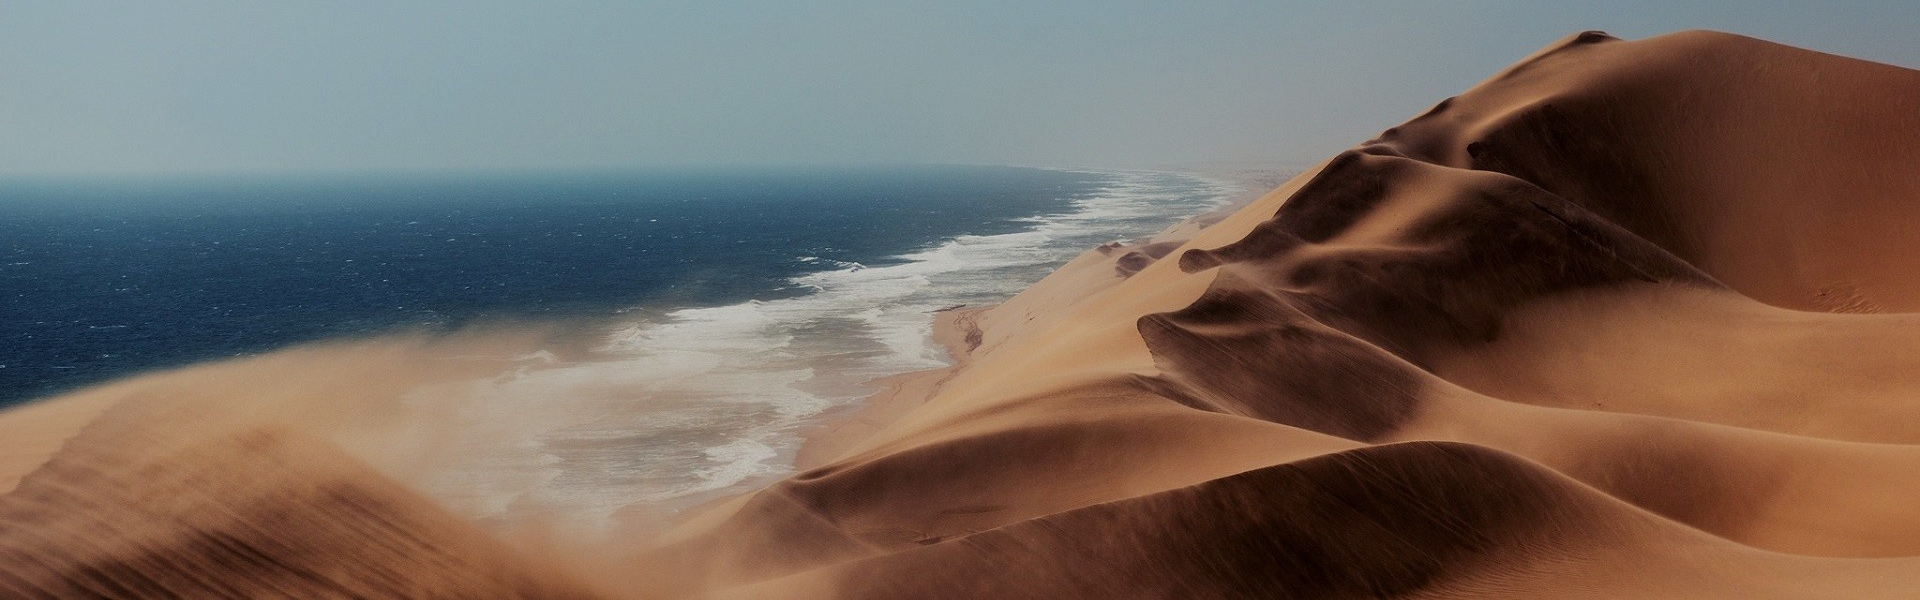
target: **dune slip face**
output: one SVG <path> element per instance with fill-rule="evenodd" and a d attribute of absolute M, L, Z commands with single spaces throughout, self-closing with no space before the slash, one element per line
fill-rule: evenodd
<path fill-rule="evenodd" d="M 1592 31 L 1568 37 L 1430 111 L 1322 164 L 1227 218 L 1133 247 L 1101 247 L 1001 306 L 973 315 L 969 359 L 920 405 L 823 465 L 708 512 L 635 559 L 632 586 L 661 597 L 1179 597 L 1183 598 L 1896 597 L 1919 587 L 1920 522 L 1907 507 L 1920 495 L 1920 320 L 1909 313 L 1920 303 L 1920 231 L 1920 72 L 1710 32 L 1687 32 L 1630 42 Z"/>
<path fill-rule="evenodd" d="M 19 484 L 0 497 L 0 595 L 38 597 L 1175 598 L 1905 598 L 1920 586 L 1920 229 L 1920 72 L 1707 31 L 1627 41 L 1590 31 L 1567 37 L 1418 117 L 1331 159 L 1231 213 L 1198 217 L 1145 240 L 1094 248 L 1003 304 L 940 317 L 959 364 L 895 389 L 885 408 L 810 449 L 804 471 L 749 494 L 708 505 L 659 537 L 562 551 L 498 539 L 411 489 L 404 467 L 363 463 L 319 425 L 205 418 L 218 409 L 189 401 L 183 414 L 86 405 L 11 414 L 0 430 L 80 429 L 68 438 L 41 434 L 3 458 Z M 551 565 L 574 555 L 592 557 L 592 568 Z"/>

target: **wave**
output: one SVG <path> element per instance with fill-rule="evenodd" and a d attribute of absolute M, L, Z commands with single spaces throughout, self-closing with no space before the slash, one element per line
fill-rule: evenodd
<path fill-rule="evenodd" d="M 788 283 L 809 292 L 793 297 L 665 311 L 632 310 L 634 317 L 606 328 L 597 345 L 583 358 L 557 363 L 551 353 L 529 356 L 522 367 L 463 391 L 469 412 L 523 415 L 530 404 L 549 416 L 527 425 L 514 443 L 473 443 L 462 463 L 427 479 L 424 491 L 477 518 L 522 521 L 534 514 L 585 535 L 614 530 L 606 525 L 618 515 L 653 521 L 693 505 L 754 487 L 790 473 L 802 430 L 827 410 L 852 404 L 875 391 L 867 382 L 889 375 L 945 366 L 950 360 L 930 339 L 933 312 L 948 306 L 1000 302 L 1086 249 L 1118 237 L 1145 236 L 1182 218 L 1223 205 L 1237 190 L 1233 184 L 1177 172 L 1107 171 L 1113 183 L 1075 202 L 1069 211 L 1024 218 L 1021 231 L 990 235 L 961 235 L 875 265 L 796 255 L 795 262 L 831 267 L 792 278 Z"/>

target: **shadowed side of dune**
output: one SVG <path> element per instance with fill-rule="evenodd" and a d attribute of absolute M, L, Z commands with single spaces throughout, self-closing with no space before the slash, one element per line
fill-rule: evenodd
<path fill-rule="evenodd" d="M 1628 42 L 1595 32 L 1569 37 L 1412 121 L 1389 130 L 1373 142 L 1427 163 L 1507 173 L 1566 198 L 1661 246 L 1753 298 L 1787 308 L 1848 312 L 1920 310 L 1920 282 L 1911 277 L 1920 264 L 1920 181 L 1911 175 L 1920 162 L 1920 71 L 1815 52 L 1731 34 L 1693 31 Z"/>
<path fill-rule="evenodd" d="M 1528 182 L 1495 174 L 1441 167 L 1403 158 L 1355 151 L 1337 157 L 1273 216 L 1239 241 L 1214 250 L 1188 250 L 1180 260 L 1184 270 L 1221 269 L 1209 294 L 1181 312 L 1144 318 L 1141 325 L 1158 358 L 1180 355 L 1171 336 L 1183 322 L 1214 322 L 1229 304 L 1260 313 L 1261 322 L 1314 321 L 1342 330 L 1421 365 L 1434 345 L 1476 345 L 1499 337 L 1501 320 L 1514 308 L 1540 298 L 1576 290 L 1639 284 L 1677 285 L 1718 288 L 1718 284 L 1670 253 Z"/>
<path fill-rule="evenodd" d="M 1430 376 L 1408 367 L 1429 364 L 1435 355 L 1500 339 L 1504 317 L 1516 307 L 1541 298 L 1572 291 L 1653 285 L 1722 289 L 1716 282 L 1663 250 L 1546 191 L 1511 177 L 1428 165 L 1397 156 L 1349 152 L 1333 160 L 1269 219 L 1232 244 L 1210 250 L 1189 250 L 1180 258 L 1183 270 L 1219 272 L 1207 292 L 1183 310 L 1141 317 L 1137 326 L 1165 379 L 1208 407 L 1362 441 L 1381 438 L 1416 416 Z"/>

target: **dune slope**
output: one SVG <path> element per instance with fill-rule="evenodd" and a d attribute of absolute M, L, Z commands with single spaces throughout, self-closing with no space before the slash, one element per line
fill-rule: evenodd
<path fill-rule="evenodd" d="M 426 598 L 431 597 L 582 598 L 595 597 L 566 578 L 535 567 L 494 539 L 320 442 L 289 431 L 258 429 L 245 432 L 175 443 L 121 430 L 110 440 L 88 438 L 105 432 L 87 432 L 0 500 L 0 596 L 12 598 Z"/>
<path fill-rule="evenodd" d="M 784 597 L 1890 597 L 1914 588 L 1920 552 L 1920 522 L 1907 507 L 1920 495 L 1920 318 L 1904 312 L 1920 306 L 1920 171 L 1920 72 L 1710 32 L 1687 32 L 1632 42 L 1592 32 L 1570 36 L 1432 110 L 1318 166 L 1231 216 L 1187 236 L 1092 252 L 1004 305 L 974 316 L 976 349 L 922 404 L 821 466 L 697 518 L 633 561 L 636 588 L 659 596 Z"/>

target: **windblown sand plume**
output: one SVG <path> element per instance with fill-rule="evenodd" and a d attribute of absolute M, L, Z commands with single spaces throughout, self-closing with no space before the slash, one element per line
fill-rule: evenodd
<path fill-rule="evenodd" d="M 317 436 L 263 425 L 154 432 L 150 420 L 82 403 L 64 417 L 43 406 L 10 415 L 13 430 L 42 432 L 5 463 L 40 466 L 0 500 L 0 590 L 23 596 L 565 596 L 605 593 L 645 598 L 1903 598 L 1920 592 L 1920 558 L 1920 297 L 1920 72 L 1703 31 L 1628 42 L 1590 31 L 1563 39 L 1465 93 L 1313 169 L 1225 218 L 1185 224 L 1143 243 L 1092 250 L 1001 306 L 948 314 L 945 340 L 963 359 L 956 367 L 899 381 L 892 399 L 817 437 L 801 474 L 700 512 L 638 551 L 622 550 L 587 592 L 409 490 L 403 469 L 374 472 Z M 69 440 L 44 433 L 94 420 Z"/>

